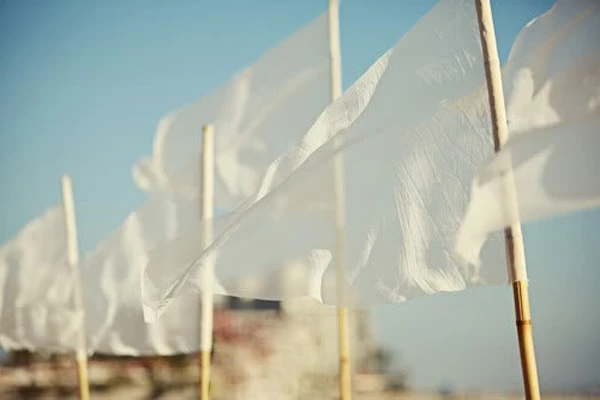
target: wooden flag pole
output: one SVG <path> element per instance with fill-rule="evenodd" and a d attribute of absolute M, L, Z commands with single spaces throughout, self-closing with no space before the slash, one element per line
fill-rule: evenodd
<path fill-rule="evenodd" d="M 65 216 L 66 226 L 67 259 L 74 285 L 75 299 L 74 297 L 75 308 L 81 319 L 80 327 L 78 330 L 76 349 L 76 357 L 79 397 L 80 400 L 89 400 L 89 388 L 87 364 L 87 352 L 85 330 L 85 315 L 82 294 L 81 281 L 78 266 L 79 258 L 75 214 L 71 178 L 67 175 L 63 175 L 61 182 L 63 208 Z"/>
<path fill-rule="evenodd" d="M 342 156 L 338 153 L 334 160 L 334 182 L 336 203 L 335 212 L 336 236 L 336 255 L 337 293 L 338 301 L 344 302 L 346 296 L 345 292 L 346 244 L 345 209 L 345 196 L 343 162 Z M 342 95 L 341 71 L 341 54 L 339 24 L 339 0 L 329 0 L 328 14 L 329 20 L 330 61 L 331 69 L 331 97 L 332 103 Z M 337 310 L 338 324 L 338 340 L 340 357 L 339 362 L 339 379 L 340 399 L 345 400 L 351 400 L 351 377 L 350 348 L 348 324 L 348 308 L 338 306 Z"/>
<path fill-rule="evenodd" d="M 203 286 L 202 297 L 201 330 L 201 344 L 200 348 L 201 354 L 201 364 L 200 397 L 203 400 L 209 400 L 210 378 L 214 303 L 213 294 L 214 264 L 209 258 L 202 273 L 202 282 Z M 201 193 L 201 219 L 203 220 L 202 245 L 203 249 L 210 245 L 212 238 L 212 219 L 214 214 L 214 125 L 204 125 L 202 131 L 203 135 L 202 148 Z"/>
<path fill-rule="evenodd" d="M 533 340 L 525 257 L 521 225 L 517 223 L 505 230 L 505 237 L 509 275 L 512 282 L 516 315 L 516 320 L 522 370 L 526 400 L 540 400 L 540 393 Z M 484 59 L 485 70 L 492 121 L 495 151 L 499 151 L 506 141 L 508 133 L 500 66 L 493 22 L 490 0 L 475 0 L 476 4 Z M 507 194 L 507 208 L 511 215 L 518 216 L 518 208 L 511 175 L 506 180 Z"/>

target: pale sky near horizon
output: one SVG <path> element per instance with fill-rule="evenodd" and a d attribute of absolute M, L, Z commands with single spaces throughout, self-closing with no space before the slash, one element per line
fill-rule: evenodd
<path fill-rule="evenodd" d="M 150 154 L 157 121 L 164 114 L 196 99 L 225 83 L 237 71 L 251 64 L 263 52 L 324 11 L 327 0 L 285 1 L 144 1 L 61 1 L 43 2 L 9 0 L 0 2 L 0 117 L 0 243 L 4 243 L 32 219 L 60 201 L 59 177 L 67 171 L 73 178 L 81 252 L 89 251 L 122 223 L 124 218 L 144 201 L 145 195 L 133 185 L 130 167 L 143 156 Z M 378 339 L 397 353 L 398 364 L 408 371 L 412 387 L 427 389 L 436 388 L 522 390 L 511 291 L 507 286 L 431 296 L 404 304 L 378 308 L 372 313 Z M 595 286 L 600 280 L 600 253 L 597 237 L 600 232 L 600 211 L 591 211 L 526 225 L 525 234 L 537 351 L 542 387 L 548 391 L 567 391 L 600 387 L 600 297 Z M 379 0 L 375 1 L 343 0 L 340 13 L 344 86 L 348 87 L 436 3 L 432 0 L 407 1 Z M 516 34 L 529 20 L 551 8 L 552 0 L 494 0 L 493 5 L 500 56 L 505 61 Z"/>

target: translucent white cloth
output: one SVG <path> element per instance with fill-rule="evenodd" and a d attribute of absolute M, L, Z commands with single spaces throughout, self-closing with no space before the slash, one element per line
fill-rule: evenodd
<path fill-rule="evenodd" d="M 150 249 L 161 241 L 172 239 L 175 232 L 191 224 L 199 219 L 197 206 L 163 195 L 155 194 L 141 207 L 129 215 L 121 226 L 82 261 L 81 270 L 86 308 L 86 325 L 89 335 L 88 350 L 108 354 L 133 355 L 163 355 L 194 352 L 200 348 L 200 303 L 198 297 L 190 295 L 178 298 L 160 321 L 153 324 L 145 324 L 143 314 L 140 281 L 147 262 Z M 215 281 L 214 286 L 217 292 L 224 293 L 223 289 Z"/>
<path fill-rule="evenodd" d="M 4 349 L 24 349 L 52 351 L 60 351 L 75 350 L 76 333 L 81 321 L 81 313 L 75 313 L 73 299 L 73 284 L 67 264 L 66 251 L 65 219 L 63 208 L 59 205 L 53 207 L 41 217 L 32 221 L 12 239 L 0 248 L 0 346 Z"/>
<path fill-rule="evenodd" d="M 98 332 L 88 346 L 92 349 L 104 353 L 137 355 L 146 354 L 170 354 L 198 351 L 200 343 L 200 302 L 197 296 L 188 295 L 177 299 L 171 309 L 156 324 L 146 325 L 143 320 L 140 280 L 151 248 L 162 241 L 173 238 L 173 233 L 199 220 L 197 199 L 200 181 L 201 132 L 203 124 L 214 124 L 216 133 L 215 202 L 218 208 L 234 208 L 254 192 L 266 167 L 301 136 L 328 103 L 330 69 L 327 14 L 325 13 L 274 48 L 268 51 L 253 65 L 237 74 L 230 82 L 215 92 L 164 117 L 160 122 L 156 133 L 153 157 L 143 160 L 134 167 L 134 179 L 139 187 L 152 193 L 151 199 L 138 210 L 129 215 L 123 225 L 82 262 L 82 272 L 86 286 L 86 304 L 88 308 L 102 310 L 107 317 L 99 319 L 102 325 L 88 317 L 88 331 Z M 227 294 L 216 281 L 213 287 L 214 293 Z M 190 245 L 201 249 L 202 241 Z"/>
<path fill-rule="evenodd" d="M 600 206 L 600 161 L 598 156 L 600 147 L 600 4 L 596 1 L 565 1 L 558 1 L 550 11 L 530 23 L 518 36 L 504 71 L 504 81 L 510 138 L 505 148 L 479 170 L 472 183 L 469 206 L 461 226 L 456 245 L 459 253 L 472 263 L 478 264 L 480 250 L 490 234 L 519 221 L 524 222 L 572 211 Z M 511 212 L 504 203 L 507 190 L 515 190 L 518 206 Z M 512 182 L 505 186 L 506 176 L 512 176 Z"/>
<path fill-rule="evenodd" d="M 215 204 L 218 209 L 233 209 L 254 193 L 266 168 L 273 160 L 301 138 L 330 101 L 330 61 L 328 31 L 328 15 L 326 11 L 315 20 L 302 28 L 277 46 L 265 52 L 256 63 L 240 72 L 230 81 L 215 92 L 169 114 L 160 121 L 155 135 L 153 156 L 140 161 L 133 168 L 134 181 L 142 189 L 148 191 L 171 191 L 189 199 L 197 199 L 199 190 L 200 174 L 201 132 L 203 124 L 213 124 L 215 128 L 216 149 Z"/>
<path fill-rule="evenodd" d="M 215 273 L 227 291 L 241 297 L 272 298 L 305 295 L 329 304 L 365 305 L 386 301 L 399 302 L 421 295 L 507 281 L 502 239 L 490 242 L 485 249 L 485 269 L 471 267 L 453 253 L 453 242 L 467 204 L 469 183 L 477 169 L 493 152 L 490 118 L 484 86 L 483 63 L 474 2 L 443 0 L 382 57 L 337 101 L 326 109 L 299 144 L 271 165 L 264 177 L 262 186 L 247 206 L 231 216 L 214 221 L 216 240 L 206 253 L 194 246 L 202 231 L 199 225 L 154 250 L 144 278 L 144 301 L 149 320 L 159 314 L 170 301 L 190 289 L 201 290 L 196 278 L 208 257 L 215 257 Z M 336 238 L 334 222 L 333 165 L 336 154 L 343 158 L 346 211 L 345 283 L 346 297 L 338 298 L 336 292 Z M 290 279 L 274 279 L 273 275 Z M 282 282 L 295 283 L 286 287 Z"/>
<path fill-rule="evenodd" d="M 66 261 L 66 241 L 64 212 L 61 206 L 54 207 L 43 216 L 31 222 L 13 239 L 0 248 L 0 346 L 5 349 L 17 349 L 24 348 L 57 352 L 74 351 L 76 346 L 76 334 L 81 325 L 83 313 L 74 311 L 74 286 L 81 283 L 85 309 L 85 327 L 88 353 L 97 352 L 122 355 L 165 355 L 197 351 L 200 343 L 200 304 L 197 296 L 185 296 L 177 299 L 160 321 L 151 325 L 144 323 L 140 283 L 143 269 L 146 265 L 150 248 L 158 242 L 172 238 L 175 232 L 199 218 L 195 207 L 184 201 L 177 201 L 167 196 L 154 195 L 141 208 L 131 213 L 117 230 L 81 261 L 79 267 L 80 283 L 74 279 Z M 224 293 L 223 289 L 215 282 L 217 292 Z"/>

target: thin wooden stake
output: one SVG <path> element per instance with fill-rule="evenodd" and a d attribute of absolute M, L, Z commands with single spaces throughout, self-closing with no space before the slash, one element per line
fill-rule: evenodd
<path fill-rule="evenodd" d="M 85 312 L 83 303 L 81 283 L 78 266 L 79 259 L 77 235 L 75 214 L 71 178 L 67 175 L 63 175 L 61 182 L 63 209 L 65 214 L 67 247 L 67 260 L 74 283 L 74 288 L 75 296 L 74 300 L 76 312 L 80 315 L 81 320 L 81 324 L 78 331 L 75 358 L 76 356 L 79 400 L 89 400 L 89 388 L 87 364 L 87 352 L 85 332 Z"/>
<path fill-rule="evenodd" d="M 346 301 L 345 285 L 346 279 L 345 275 L 346 261 L 345 192 L 343 160 L 339 152 L 334 159 L 334 181 L 336 204 L 335 213 L 336 235 L 336 255 L 337 293 L 338 301 Z M 342 95 L 341 71 L 341 55 L 339 25 L 339 0 L 329 0 L 329 6 L 328 10 L 331 72 L 330 76 L 331 80 L 331 97 L 332 103 Z M 348 308 L 338 306 L 337 310 L 338 324 L 338 340 L 340 357 L 339 362 L 339 379 L 340 399 L 345 400 L 351 400 L 351 376 L 350 347 L 348 323 Z"/>
<path fill-rule="evenodd" d="M 209 258 L 202 273 L 203 286 L 202 299 L 201 330 L 201 365 L 200 394 L 202 400 L 209 400 L 210 386 L 210 371 L 212 343 L 214 302 L 213 293 L 214 265 Z M 203 134 L 203 141 L 201 181 L 201 218 L 203 221 L 202 248 L 206 248 L 212 242 L 212 219 L 214 215 L 214 127 L 211 125 L 205 125 L 202 130 Z"/>
<path fill-rule="evenodd" d="M 525 257 L 521 225 L 517 223 L 505 230 L 505 238 L 509 276 L 513 284 L 513 289 L 516 317 L 517 330 L 525 394 L 528 400 L 540 400 L 540 393 L 533 340 Z M 490 0 L 475 0 L 476 4 L 484 59 L 484 63 L 492 121 L 495 151 L 499 151 L 506 142 L 508 135 L 501 74 L 493 21 Z M 518 217 L 518 207 L 514 188 L 513 177 L 509 174 L 505 180 L 506 186 L 506 206 L 511 215 Z"/>

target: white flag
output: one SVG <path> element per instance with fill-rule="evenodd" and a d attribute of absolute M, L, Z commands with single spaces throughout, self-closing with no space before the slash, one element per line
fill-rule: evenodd
<path fill-rule="evenodd" d="M 479 263 L 479 251 L 490 234 L 514 223 L 529 221 L 571 211 L 591 208 L 600 206 L 600 161 L 598 155 L 600 148 L 600 40 L 600 4 L 596 1 L 565 1 L 558 1 L 550 11 L 530 23 L 518 36 L 503 75 L 506 97 L 510 139 L 503 150 L 479 170 L 472 184 L 470 203 L 457 239 L 457 250 L 466 259 L 473 263 Z M 515 190 L 517 201 L 517 209 L 511 212 L 505 204 L 507 190 Z M 505 176 L 512 176 L 511 188 L 505 186 Z"/>
<path fill-rule="evenodd" d="M 303 275 L 302 293 L 327 303 L 366 305 L 384 301 L 398 302 L 441 291 L 458 291 L 474 285 L 485 285 L 507 281 L 503 243 L 500 237 L 486 246 L 484 257 L 490 260 L 483 270 L 470 266 L 452 252 L 454 239 L 467 204 L 469 183 L 478 166 L 493 153 L 491 126 L 476 13 L 473 1 L 443 0 L 403 38 L 337 101 L 327 108 L 297 147 L 275 162 L 268 171 L 257 197 L 265 196 L 251 207 L 213 224 L 220 235 L 206 253 L 192 247 L 193 237 L 202 230 L 198 227 L 155 250 L 144 277 L 144 301 L 149 310 L 159 312 L 188 285 L 197 290 L 197 285 L 187 279 L 196 277 L 208 256 L 217 255 L 215 273 L 226 289 L 235 295 L 262 298 L 269 297 L 267 291 L 274 283 L 270 274 L 291 259 L 300 260 L 289 273 Z M 336 155 L 343 157 L 346 212 L 346 299 L 336 298 L 336 239 L 334 223 L 333 166 Z"/>
<path fill-rule="evenodd" d="M 62 352 L 75 349 L 76 333 L 82 320 L 81 315 L 74 311 L 73 294 L 73 281 L 66 260 L 66 242 L 64 210 L 58 205 L 49 210 L 45 215 L 31 222 L 13 239 L 0 247 L 0 346 L 4 349 L 24 349 L 54 351 Z"/>
<path fill-rule="evenodd" d="M 215 124 L 216 152 L 215 203 L 218 208 L 233 209 L 254 193 L 267 166 L 276 158 L 302 137 L 329 102 L 330 72 L 330 61 L 328 31 L 328 17 L 326 12 L 276 47 L 266 52 L 256 63 L 240 72 L 227 84 L 213 93 L 164 117 L 159 123 L 155 137 L 153 157 L 142 160 L 133 169 L 134 179 L 140 188 L 147 191 L 171 191 L 192 199 L 198 196 L 200 177 L 201 128 L 205 124 Z"/>
<path fill-rule="evenodd" d="M 200 340 L 200 303 L 196 296 L 180 297 L 160 320 L 153 324 L 145 324 L 143 314 L 140 283 L 143 271 L 148 261 L 148 253 L 158 242 L 172 238 L 175 232 L 183 228 L 199 218 L 196 206 L 162 195 L 155 194 L 143 206 L 129 215 L 120 228 L 110 236 L 82 261 L 81 270 L 86 311 L 86 325 L 88 333 L 88 347 L 90 351 L 107 354 L 132 355 L 165 355 L 198 351 Z M 218 293 L 224 292 L 216 282 L 214 290 Z"/>

